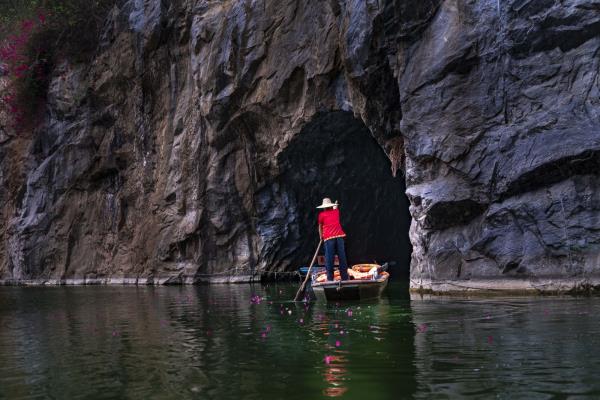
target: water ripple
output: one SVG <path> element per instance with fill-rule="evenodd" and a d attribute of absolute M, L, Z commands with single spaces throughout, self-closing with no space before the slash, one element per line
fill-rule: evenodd
<path fill-rule="evenodd" d="M 386 297 L 377 302 L 345 304 L 298 304 L 291 301 L 297 285 L 247 285 L 179 287 L 0 288 L 0 398 L 240 398 L 317 398 L 330 397 L 357 398 L 528 398 L 599 397 L 600 385 L 596 377 L 600 362 L 594 355 L 600 341 L 600 324 L 595 317 L 600 311 L 600 299 L 560 298 L 454 299 L 409 301 L 405 287 L 391 284 Z"/>

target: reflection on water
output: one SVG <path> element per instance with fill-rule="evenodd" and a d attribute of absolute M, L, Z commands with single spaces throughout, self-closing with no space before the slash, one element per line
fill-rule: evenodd
<path fill-rule="evenodd" d="M 0 288 L 0 399 L 63 398 L 191 398 L 308 399 L 338 397 L 346 399 L 437 398 L 563 398 L 569 395 L 600 397 L 600 386 L 595 376 L 600 367 L 596 352 L 600 334 L 600 324 L 595 316 L 600 310 L 600 299 L 560 298 L 535 298 L 471 300 L 408 300 L 406 286 L 391 284 L 385 298 L 373 303 L 331 304 L 307 304 L 290 302 L 298 286 L 291 285 L 245 285 L 182 287 L 90 287 Z"/>
<path fill-rule="evenodd" d="M 406 366 L 412 370 L 413 332 L 408 311 L 410 302 L 402 289 L 393 306 L 387 298 L 375 303 L 336 305 L 296 303 L 291 302 L 297 288 L 295 284 L 265 286 L 237 285 L 186 287 L 92 287 L 0 288 L 0 398 L 170 398 L 321 398 L 333 396 L 348 398 L 389 398 L 397 383 L 386 378 L 403 376 L 408 397 L 415 386 L 414 374 L 404 372 Z"/>
<path fill-rule="evenodd" d="M 425 300 L 412 302 L 411 307 L 416 328 L 415 340 L 415 360 L 418 397 L 429 398 L 434 395 L 444 398 L 452 397 L 499 398 L 565 398 L 570 395 L 576 398 L 600 398 L 600 383 L 597 376 L 600 366 L 600 360 L 597 356 L 600 343 L 600 323 L 596 317 L 600 312 L 600 298 L 539 298 Z"/>
<path fill-rule="evenodd" d="M 347 370 L 345 367 L 348 361 L 346 357 L 340 354 L 331 356 L 327 355 L 325 359 L 326 366 L 324 370 L 324 377 L 328 385 L 323 392 L 327 397 L 339 397 L 345 393 L 349 389 L 345 383 Z"/>

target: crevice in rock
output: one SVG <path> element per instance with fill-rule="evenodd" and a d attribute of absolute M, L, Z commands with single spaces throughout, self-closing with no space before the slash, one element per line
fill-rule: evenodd
<path fill-rule="evenodd" d="M 423 222 L 423 226 L 428 229 L 441 230 L 454 226 L 463 225 L 471 221 L 483 213 L 488 208 L 487 204 L 482 204 L 470 199 L 463 199 L 463 200 L 447 202 L 439 202 L 433 205 L 427 212 L 426 217 Z"/>
<path fill-rule="evenodd" d="M 509 184 L 506 190 L 499 196 L 502 200 L 516 195 L 532 191 L 544 187 L 550 186 L 556 183 L 577 175 L 596 174 L 600 171 L 600 151 L 587 150 L 579 154 L 566 157 L 543 164 L 523 174 Z"/>
<path fill-rule="evenodd" d="M 413 40 L 426 28 L 431 20 L 435 15 L 442 1 L 437 0 L 404 1 L 402 0 L 385 0 L 382 16 L 384 23 L 385 33 L 387 37 L 392 37 L 396 39 Z"/>
<path fill-rule="evenodd" d="M 575 25 L 581 19 L 581 15 L 554 15 L 550 14 L 541 19 L 538 24 L 515 29 L 510 33 L 509 37 L 513 43 L 510 52 L 513 56 L 521 58 L 540 52 L 547 51 L 557 48 L 559 48 L 563 53 L 580 46 L 589 40 L 596 37 L 600 34 L 600 19 L 591 17 L 587 24 Z"/>

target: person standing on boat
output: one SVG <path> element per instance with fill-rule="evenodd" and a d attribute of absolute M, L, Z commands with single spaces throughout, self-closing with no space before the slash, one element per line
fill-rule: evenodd
<path fill-rule="evenodd" d="M 340 214 L 337 202 L 333 204 L 329 198 L 324 198 L 322 204 L 316 208 L 321 209 L 325 209 L 318 214 L 318 228 L 320 237 L 324 241 L 325 255 L 325 259 L 327 274 L 327 278 L 330 282 L 334 280 L 334 257 L 337 252 L 339 260 L 339 265 L 340 275 L 342 280 L 348 280 L 347 263 L 345 251 L 344 240 L 346 235 L 343 230 L 340 223 Z"/>

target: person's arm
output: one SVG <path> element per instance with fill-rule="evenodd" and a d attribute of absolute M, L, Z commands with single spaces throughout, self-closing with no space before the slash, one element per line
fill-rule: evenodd
<path fill-rule="evenodd" d="M 318 231 L 320 240 L 322 240 L 323 236 L 322 235 L 322 221 L 321 214 L 319 214 L 318 219 Z"/>

